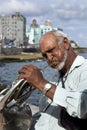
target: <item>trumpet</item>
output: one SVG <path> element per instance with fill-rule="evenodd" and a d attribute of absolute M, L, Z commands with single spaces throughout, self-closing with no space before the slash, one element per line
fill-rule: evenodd
<path fill-rule="evenodd" d="M 15 79 L 17 80 L 14 80 L 10 89 L 6 88 L 6 89 L 1 91 L 0 94 L 0 107 L 1 111 L 4 107 L 11 107 L 16 104 L 19 103 L 20 104 L 24 102 L 26 100 L 27 100 L 30 95 L 35 88 L 30 85 L 26 80 L 22 79 L 18 80 L 20 79 Z"/>

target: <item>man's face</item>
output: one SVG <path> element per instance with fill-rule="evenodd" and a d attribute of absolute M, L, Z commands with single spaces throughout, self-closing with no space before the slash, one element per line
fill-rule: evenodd
<path fill-rule="evenodd" d="M 46 37 L 46 38 L 42 40 L 40 45 L 40 49 L 44 58 L 45 58 L 47 62 L 50 66 L 59 70 L 64 69 L 62 68 L 66 65 L 65 64 L 67 57 L 67 51 L 64 47 L 62 43 L 62 45 L 58 45 L 58 42 L 55 38 L 51 37 Z"/>

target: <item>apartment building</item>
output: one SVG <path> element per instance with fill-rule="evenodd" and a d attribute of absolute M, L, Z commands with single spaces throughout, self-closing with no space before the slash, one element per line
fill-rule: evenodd
<path fill-rule="evenodd" d="M 21 43 L 23 46 L 26 35 L 26 18 L 18 12 L 15 12 L 17 13 L 10 15 L 12 16 L 0 16 L 0 40 L 2 44 L 2 46 L 8 46 L 10 44 L 15 44 L 13 45 L 17 47 L 20 46 Z"/>

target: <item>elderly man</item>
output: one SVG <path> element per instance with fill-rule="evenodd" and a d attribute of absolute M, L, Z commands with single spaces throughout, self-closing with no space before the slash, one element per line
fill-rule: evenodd
<path fill-rule="evenodd" d="M 40 50 L 43 56 L 46 60 L 49 66 L 53 68 L 58 70 L 60 75 L 57 83 L 53 83 L 49 81 L 46 80 L 43 76 L 40 70 L 40 69 L 35 66 L 31 65 L 26 65 L 22 68 L 19 71 L 19 78 L 23 78 L 25 79 L 32 85 L 38 89 L 45 95 L 43 100 L 41 102 L 40 114 L 37 120 L 35 120 L 35 124 L 31 125 L 31 130 L 87 130 L 87 128 L 83 127 L 87 127 L 85 124 L 87 116 L 87 60 L 85 59 L 81 56 L 77 56 L 75 52 L 73 50 L 71 46 L 68 38 L 67 35 L 62 32 L 57 30 L 53 30 L 43 35 L 40 41 Z M 44 98 L 47 97 L 49 98 Z"/>

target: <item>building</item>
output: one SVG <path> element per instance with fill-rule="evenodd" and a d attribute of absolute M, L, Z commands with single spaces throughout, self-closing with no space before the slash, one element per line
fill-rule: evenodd
<path fill-rule="evenodd" d="M 26 27 L 26 35 L 28 38 L 28 43 L 33 45 L 38 44 L 39 44 L 40 39 L 42 35 L 43 35 L 47 32 L 53 30 L 57 30 L 57 28 L 52 27 L 52 24 L 50 20 L 46 20 L 44 24 L 45 25 L 41 25 L 39 26 L 36 20 L 37 19 L 33 19 L 31 25 L 29 26 L 28 24 Z"/>
<path fill-rule="evenodd" d="M 4 46 L 8 46 L 12 45 L 11 46 L 13 45 L 17 47 L 19 47 L 20 44 L 24 44 L 25 39 L 26 35 L 26 18 L 18 12 L 15 12 L 17 13 L 10 15 L 12 16 L 0 16 L 0 39 L 2 42 L 4 48 Z"/>

